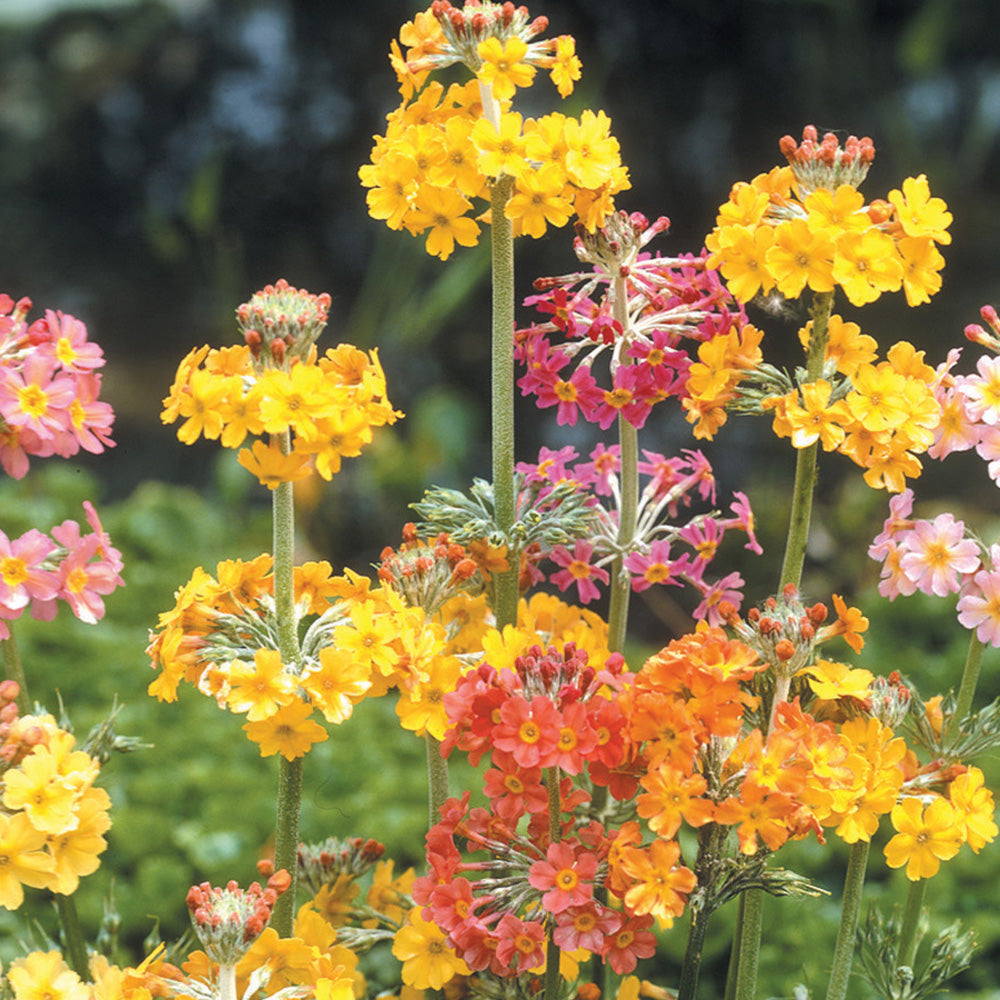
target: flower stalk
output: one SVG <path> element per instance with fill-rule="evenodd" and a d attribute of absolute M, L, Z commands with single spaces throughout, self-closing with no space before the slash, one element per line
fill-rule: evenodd
<path fill-rule="evenodd" d="M 29 714 L 30 707 L 23 666 L 12 627 L 9 623 L 8 628 L 10 634 L 6 639 L 0 640 L 0 657 L 2 657 L 5 678 L 15 681 L 18 685 L 19 691 L 16 701 L 20 714 Z"/>
<path fill-rule="evenodd" d="M 279 649 L 283 663 L 296 663 L 300 657 L 294 594 L 294 495 L 292 482 L 282 482 L 273 492 L 273 570 L 275 609 L 278 626 Z M 271 924 L 281 937 L 291 937 L 293 932 L 297 878 L 297 861 L 302 790 L 302 757 L 291 760 L 282 757 L 279 762 L 279 773 L 275 838 L 275 868 L 288 870 L 292 878 L 288 889 L 276 902 Z M 290 450 L 290 435 L 287 430 L 278 438 L 282 453 L 287 455 Z"/>
<path fill-rule="evenodd" d="M 845 1000 L 852 963 L 856 933 L 870 844 L 868 840 L 859 840 L 851 846 L 843 893 L 841 916 L 826 1000 Z"/>
<path fill-rule="evenodd" d="M 63 935 L 67 963 L 85 983 L 91 981 L 86 943 L 80 923 L 75 901 L 73 896 L 56 893 L 53 897 Z"/>

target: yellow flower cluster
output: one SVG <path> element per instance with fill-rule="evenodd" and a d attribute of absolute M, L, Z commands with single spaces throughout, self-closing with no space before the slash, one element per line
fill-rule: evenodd
<path fill-rule="evenodd" d="M 528 120 L 510 109 L 516 87 L 530 85 L 537 65 L 549 66 L 562 95 L 569 94 L 580 67 L 569 35 L 547 42 L 527 42 L 538 26 L 515 13 L 515 22 L 505 24 L 500 5 L 485 4 L 467 8 L 469 27 L 458 36 L 443 30 L 430 10 L 404 27 L 399 38 L 408 48 L 405 60 L 394 46 L 392 60 L 401 81 L 402 105 L 387 116 L 387 134 L 376 137 L 370 163 L 359 168 L 370 214 L 394 229 L 405 229 L 415 236 L 426 232 L 426 250 L 446 260 L 457 244 L 470 247 L 478 242 L 481 221 L 489 221 L 475 201 L 489 200 L 491 186 L 501 177 L 512 178 L 513 190 L 503 212 L 513 223 L 514 235 L 543 236 L 548 226 L 562 227 L 574 213 L 592 232 L 613 209 L 613 195 L 630 186 L 617 141 L 610 133 L 610 119 L 602 112 L 585 111 L 578 119 L 555 113 Z M 425 83 L 430 68 L 462 61 L 476 76 L 465 84 Z M 441 12 L 446 28 L 453 23 Z"/>
<path fill-rule="evenodd" d="M 312 718 L 315 710 L 331 725 L 343 722 L 362 698 L 380 695 L 397 685 L 409 700 L 402 713 L 406 728 L 443 733 L 442 693 L 456 667 L 445 654 L 448 634 L 444 625 L 426 620 L 422 609 L 409 607 L 389 588 L 370 589 L 370 581 L 349 571 L 342 577 L 332 577 L 328 562 L 309 562 L 294 569 L 297 628 L 305 632 L 298 662 L 282 662 L 273 607 L 272 558 L 266 553 L 249 562 L 230 560 L 218 564 L 214 577 L 200 567 L 175 596 L 175 607 L 161 615 L 146 650 L 159 674 L 147 692 L 161 701 L 176 701 L 178 686 L 185 681 L 216 700 L 219 706 L 248 718 L 244 730 L 265 757 L 279 753 L 291 760 L 306 754 L 313 744 L 327 738 L 326 730 Z"/>
<path fill-rule="evenodd" d="M 356 457 L 372 439 L 372 428 L 393 423 L 400 415 L 386 399 L 385 379 L 376 350 L 367 353 L 345 343 L 317 358 L 315 349 L 305 358 L 290 357 L 288 367 L 265 367 L 255 362 L 251 347 L 242 345 L 210 350 L 207 345 L 192 351 L 180 363 L 170 392 L 163 402 L 162 421 L 167 424 L 182 419 L 177 438 L 189 445 L 202 436 L 236 449 L 250 436 L 271 435 L 270 444 L 260 440 L 239 451 L 239 461 L 268 488 L 309 475 L 311 466 L 327 481 L 339 471 L 343 457 Z M 291 447 L 284 450 L 278 438 L 288 433 Z"/>
<path fill-rule="evenodd" d="M 803 385 L 782 396 L 764 400 L 763 406 L 774 411 L 774 432 L 780 437 L 789 437 L 798 450 L 819 441 L 825 451 L 838 450 L 864 469 L 864 480 L 870 487 L 899 492 L 906 488 L 906 479 L 919 475 L 923 466 L 917 456 L 931 447 L 942 410 L 934 392 L 936 374 L 909 342 L 901 341 L 889 349 L 886 361 L 876 362 L 875 340 L 860 333 L 859 325 L 830 316 L 826 354 L 827 367 L 845 377 L 838 382 L 822 378 Z M 804 343 L 808 344 L 811 323 L 799 333 Z"/>
<path fill-rule="evenodd" d="M 6 977 L 15 1000 L 130 1000 L 151 1000 L 152 993 L 144 984 L 144 972 L 136 969 L 123 969 L 112 964 L 102 955 L 92 954 L 89 963 L 90 982 L 83 982 L 75 971 L 69 968 L 59 951 L 34 951 L 11 963 Z"/>
<path fill-rule="evenodd" d="M 939 871 L 940 861 L 954 857 L 964 843 L 977 853 L 998 835 L 998 827 L 994 820 L 994 799 L 991 791 L 985 787 L 983 771 L 975 767 L 967 767 L 948 784 L 947 795 L 932 793 L 904 797 L 891 811 L 891 822 L 897 832 L 885 846 L 886 861 L 891 868 L 906 867 L 907 878 L 913 881 L 931 877 Z"/>
<path fill-rule="evenodd" d="M 0 907 L 16 910 L 23 901 L 23 885 L 66 895 L 75 892 L 81 876 L 94 872 L 99 865 L 98 858 L 107 845 L 103 835 L 110 827 L 110 798 L 103 789 L 93 786 L 101 765 L 85 751 L 76 749 L 74 735 L 59 728 L 52 715 L 21 716 L 13 722 L 4 744 L 5 761 L 10 761 L 0 777 L 3 809 L 0 813 L 0 855 L 5 861 L 0 867 Z"/>
<path fill-rule="evenodd" d="M 936 245 L 951 243 L 947 229 L 953 219 L 942 199 L 931 196 L 926 175 L 907 179 L 885 199 L 866 204 L 864 198 L 851 183 L 809 189 L 788 165 L 733 186 L 728 201 L 720 207 L 716 226 L 705 242 L 711 253 L 709 265 L 719 268 L 732 294 L 742 302 L 775 289 L 785 298 L 797 298 L 806 287 L 815 292 L 831 292 L 838 285 L 853 305 L 859 306 L 874 301 L 884 292 L 904 290 L 909 306 L 927 302 L 941 287 L 940 272 L 945 262 Z"/>

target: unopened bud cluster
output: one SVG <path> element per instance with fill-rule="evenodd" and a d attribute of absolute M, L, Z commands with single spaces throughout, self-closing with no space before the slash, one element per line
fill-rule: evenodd
<path fill-rule="evenodd" d="M 333 885 L 342 875 L 353 879 L 360 877 L 373 867 L 385 854 L 385 846 L 374 839 L 357 837 L 340 840 L 331 837 L 317 844 L 298 844 L 298 873 L 303 884 L 315 895 L 325 886 Z"/>
<path fill-rule="evenodd" d="M 269 284 L 253 295 L 249 301 L 240 305 L 236 312 L 237 322 L 255 361 L 266 367 L 286 367 L 286 359 L 293 357 L 306 358 L 327 323 L 331 299 L 328 293 L 317 295 L 290 286 L 286 280 L 280 279 L 273 285 Z"/>
<path fill-rule="evenodd" d="M 429 9 L 440 24 L 445 42 L 441 54 L 428 55 L 425 61 L 433 65 L 445 65 L 460 61 L 476 73 L 482 62 L 478 49 L 480 43 L 490 38 L 496 38 L 502 42 L 515 37 L 526 43 L 548 27 L 548 19 L 543 16 L 532 19 L 527 8 L 508 2 L 501 4 L 467 4 L 459 9 L 446 0 L 435 0 Z"/>
<path fill-rule="evenodd" d="M 996 353 L 1000 353 L 1000 318 L 995 307 L 991 305 L 986 305 L 981 308 L 980 313 L 983 320 L 988 326 L 989 330 L 978 324 L 969 324 L 965 329 L 965 335 L 968 340 L 992 350 Z"/>
<path fill-rule="evenodd" d="M 739 638 L 771 666 L 777 676 L 789 678 L 814 662 L 819 628 L 829 615 L 825 604 L 817 603 L 808 608 L 803 603 L 795 586 L 790 584 L 785 586 L 780 595 L 768 597 L 762 608 L 750 608 L 744 620 L 733 615 L 729 622 Z"/>
<path fill-rule="evenodd" d="M 397 550 L 388 546 L 381 552 L 378 576 L 380 581 L 401 596 L 408 606 L 422 608 L 427 616 L 435 614 L 447 601 L 459 593 L 475 587 L 478 565 L 463 546 L 451 541 L 447 533 L 441 532 L 432 540 L 421 540 L 417 535 L 416 525 L 411 522 L 403 526 L 403 542 Z"/>
<path fill-rule="evenodd" d="M 868 699 L 869 705 L 867 713 L 889 728 L 894 730 L 898 728 L 909 713 L 912 697 L 910 690 L 905 684 L 897 671 L 893 671 L 886 677 L 876 677 L 872 683 Z"/>
<path fill-rule="evenodd" d="M 857 189 L 867 174 L 875 155 L 875 146 L 869 137 L 859 139 L 853 135 L 849 136 L 842 147 L 837 136 L 828 131 L 820 141 L 815 126 L 807 125 L 803 130 L 803 140 L 798 143 L 788 134 L 779 141 L 779 149 L 788 161 L 803 194 L 819 189 L 835 190 L 839 185 L 846 184 Z"/>
<path fill-rule="evenodd" d="M 276 900 L 290 886 L 290 876 L 283 868 L 272 876 L 263 890 L 258 882 L 252 883 L 247 890 L 242 890 L 235 881 L 231 881 L 224 887 L 213 887 L 207 882 L 190 888 L 186 900 L 195 932 L 210 960 L 222 966 L 234 966 L 268 925 Z"/>
<path fill-rule="evenodd" d="M 617 211 L 606 218 L 603 224 L 591 232 L 581 224 L 576 224 L 575 254 L 581 261 L 603 267 L 613 276 L 627 277 L 639 251 L 655 236 L 669 228 L 670 220 L 662 215 L 651 224 L 644 214 L 636 212 Z"/>

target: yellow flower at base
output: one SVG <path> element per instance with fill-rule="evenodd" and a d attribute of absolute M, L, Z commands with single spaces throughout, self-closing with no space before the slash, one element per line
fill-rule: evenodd
<path fill-rule="evenodd" d="M 61 954 L 56 951 L 46 952 L 36 951 L 12 963 L 7 976 L 9 982 L 14 991 L 15 1000 L 89 1000 L 90 991 L 75 972 L 68 968 Z"/>
<path fill-rule="evenodd" d="M 926 808 L 920 798 L 908 797 L 892 809 L 891 818 L 893 826 L 898 832 L 885 847 L 886 863 L 893 868 L 906 867 L 906 876 L 911 881 L 932 877 L 939 869 L 941 860 L 947 860 L 955 856 L 961 846 L 961 833 L 953 806 L 945 799 L 936 796 Z"/>
<path fill-rule="evenodd" d="M 418 908 L 410 911 L 408 922 L 395 933 L 392 954 L 403 963 L 402 976 L 404 984 L 419 989 L 431 989 L 438 990 L 457 975 L 470 975 L 470 968 L 447 946 L 445 933 L 433 923 L 423 920 Z"/>
<path fill-rule="evenodd" d="M 53 859 L 45 852 L 46 835 L 35 829 L 24 813 L 17 813 L 8 817 L 0 816 L 0 857 L 5 861 L 0 867 L 0 906 L 12 910 L 20 907 L 24 897 L 22 885 L 38 888 L 46 886 L 49 882 L 54 869 Z"/>
<path fill-rule="evenodd" d="M 280 753 L 288 762 L 302 757 L 310 750 L 312 745 L 326 739 L 328 735 L 324 728 L 311 719 L 312 707 L 296 699 L 265 720 L 247 723 L 243 727 L 249 739 L 258 744 L 262 758 Z"/>
<path fill-rule="evenodd" d="M 272 491 L 283 483 L 298 480 L 310 475 L 309 456 L 294 453 L 285 455 L 276 443 L 268 445 L 258 440 L 252 445 L 252 449 L 240 449 L 237 462 L 258 478 L 259 482 Z"/>

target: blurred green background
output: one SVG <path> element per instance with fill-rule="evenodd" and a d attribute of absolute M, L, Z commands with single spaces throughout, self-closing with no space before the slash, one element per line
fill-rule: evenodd
<path fill-rule="evenodd" d="M 82 732 L 120 695 L 122 730 L 146 738 L 155 748 L 111 762 L 104 777 L 116 804 L 110 849 L 79 895 L 83 919 L 92 931 L 111 886 L 132 949 L 159 918 L 165 935 L 183 929 L 185 888 L 203 878 L 248 880 L 273 823 L 274 761 L 261 761 L 233 718 L 193 695 L 166 706 L 147 698 L 146 632 L 197 564 L 255 555 L 269 546 L 268 496 L 212 444 L 183 448 L 157 416 L 178 360 L 195 344 L 232 342 L 234 306 L 277 276 L 334 298 L 330 338 L 380 349 L 394 405 L 408 413 L 302 511 L 301 555 L 364 570 L 398 534 L 408 506 L 429 483 L 458 486 L 487 473 L 487 248 L 457 253 L 446 265 L 425 255 L 421 242 L 368 219 L 356 172 L 398 98 L 386 58 L 389 41 L 418 8 L 405 2 L 330 3 L 325 0 L 93 0 L 0 0 L 0 290 L 82 317 L 106 353 L 105 395 L 117 409 L 116 449 L 96 458 L 35 464 L 27 479 L 0 489 L 0 526 L 9 534 L 79 516 L 81 499 L 93 498 L 126 560 L 127 587 L 110 598 L 105 622 L 93 629 L 62 616 L 55 625 L 18 627 L 34 695 L 52 703 L 60 691 Z M 552 33 L 574 33 L 585 73 L 565 111 L 598 106 L 609 113 L 633 182 L 619 205 L 674 221 L 658 245 L 667 254 L 698 249 L 731 185 L 778 162 L 777 141 L 806 124 L 874 138 L 878 153 L 864 191 L 882 197 L 907 175 L 924 172 L 955 214 L 942 293 L 916 311 L 894 296 L 865 309 L 861 325 L 884 345 L 906 336 L 940 362 L 984 302 L 1000 302 L 1000 140 L 1000 49 L 990 5 L 950 0 L 755 0 L 706 4 L 580 0 L 531 8 L 549 17 Z M 835 590 L 862 605 L 874 624 L 863 662 L 880 673 L 901 668 L 931 692 L 956 681 L 967 643 L 948 602 L 882 602 L 873 591 L 877 571 L 863 551 L 886 513 L 886 496 L 868 491 L 847 461 L 825 460 L 804 590 L 818 600 Z M 403 862 L 418 861 L 425 816 L 422 743 L 398 728 L 390 701 L 366 704 L 308 758 L 304 837 L 375 835 Z M 750 602 L 773 587 L 786 521 L 793 459 L 762 424 L 734 420 L 709 452 L 724 492 L 745 488 L 756 510 L 766 556 L 756 561 L 734 546 L 725 558 L 747 578 Z M 834 891 L 832 901 L 769 903 L 761 995 L 789 996 L 798 981 L 823 992 L 845 853 L 805 844 L 787 859 Z M 929 895 L 941 917 L 959 914 L 979 928 L 983 950 L 957 988 L 962 996 L 1000 996 L 1000 931 L 995 898 L 1000 851 L 952 861 Z M 928 513 L 947 503 L 958 513 L 995 538 L 996 493 L 977 459 L 958 455 L 916 485 Z M 686 627 L 691 603 L 651 591 L 636 597 L 633 665 Z M 519 408 L 518 457 L 530 461 L 541 443 L 591 448 L 590 428 L 558 428 L 552 413 Z M 574 267 L 568 232 L 518 245 L 518 295 L 529 295 L 531 278 Z M 693 443 L 680 415 L 663 413 L 643 430 L 641 446 L 670 453 Z M 731 914 L 722 913 L 710 936 L 703 996 L 719 987 Z M 683 927 L 664 937 L 666 959 L 645 974 L 670 984 L 683 946 Z M 793 341 L 795 320 L 756 316 L 780 347 Z M 905 879 L 877 873 L 872 893 L 900 901 Z M 525 111 L 545 111 L 559 99 L 542 83 L 526 95 Z M 24 924 L 0 910 L 1 948 L 12 950 Z M 996 696 L 996 654 L 985 661 L 982 697 Z"/>

